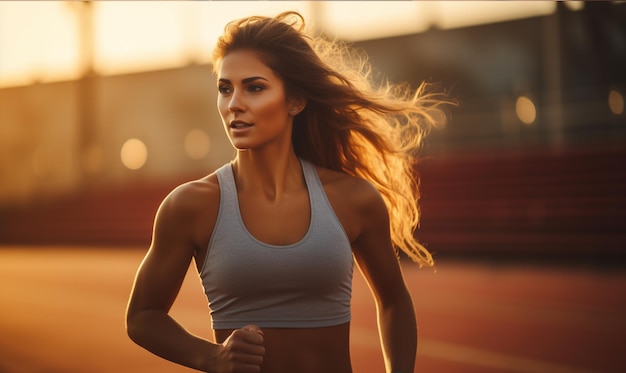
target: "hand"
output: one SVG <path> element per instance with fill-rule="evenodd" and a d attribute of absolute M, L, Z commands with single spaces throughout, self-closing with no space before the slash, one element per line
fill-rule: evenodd
<path fill-rule="evenodd" d="M 219 372 L 238 373 L 249 373 L 260 372 L 261 366 L 265 352 L 263 333 L 261 329 L 252 325 L 250 325 L 233 331 L 229 337 L 222 343 L 223 348 L 217 357 L 218 362 L 217 364 Z"/>

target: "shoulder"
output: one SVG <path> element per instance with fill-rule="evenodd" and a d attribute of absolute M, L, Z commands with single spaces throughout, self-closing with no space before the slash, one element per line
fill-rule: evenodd
<path fill-rule="evenodd" d="M 214 224 L 219 210 L 219 200 L 220 190 L 216 174 L 212 173 L 206 177 L 179 185 L 168 194 L 161 203 L 156 215 L 154 228 L 155 240 L 165 237 L 185 237 L 196 245 L 203 245 L 208 238 L 204 232 Z"/>
<path fill-rule="evenodd" d="M 199 210 L 202 210 L 209 205 L 219 204 L 219 185 L 216 174 L 213 173 L 200 179 L 187 182 L 178 186 L 169 193 L 164 199 L 161 204 L 161 208 L 179 214 L 189 214 Z"/>
<path fill-rule="evenodd" d="M 350 203 L 351 207 L 360 210 L 360 212 L 366 212 L 362 210 L 369 210 L 384 207 L 384 202 L 380 193 L 376 187 L 369 181 L 359 177 L 353 176 L 340 172 L 317 167 L 318 174 L 327 194 L 329 193 L 345 201 Z"/>

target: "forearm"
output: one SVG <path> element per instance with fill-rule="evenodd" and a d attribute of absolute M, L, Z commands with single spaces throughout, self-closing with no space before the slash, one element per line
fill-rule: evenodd
<path fill-rule="evenodd" d="M 417 325 L 413 305 L 410 297 L 408 293 L 398 301 L 388 305 L 379 307 L 378 316 L 379 330 L 381 339 L 386 369 L 388 373 L 413 373 L 417 347 Z"/>
<path fill-rule="evenodd" d="M 210 371 L 210 360 L 218 354 L 221 346 L 191 334 L 166 313 L 156 310 L 146 310 L 137 313 L 127 319 L 127 331 L 130 338 L 137 344 L 158 356 L 173 362 L 195 369 L 203 371 Z"/>

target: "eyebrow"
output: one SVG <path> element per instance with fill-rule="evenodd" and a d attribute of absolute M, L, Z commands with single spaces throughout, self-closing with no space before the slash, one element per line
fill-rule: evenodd
<path fill-rule="evenodd" d="M 247 84 L 257 80 L 263 80 L 268 81 L 268 79 L 258 76 L 253 76 L 255 77 L 251 77 L 242 79 L 242 84 Z M 221 78 L 220 77 L 219 82 L 226 83 L 230 84 L 232 82 L 228 79 Z"/>

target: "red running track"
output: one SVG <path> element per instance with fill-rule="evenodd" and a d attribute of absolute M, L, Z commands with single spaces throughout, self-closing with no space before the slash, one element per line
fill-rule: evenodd
<path fill-rule="evenodd" d="M 625 271 L 522 265 L 500 265 L 441 262 L 436 271 L 403 263 L 405 277 L 414 299 L 420 327 L 420 336 L 416 372 L 454 373 L 495 372 L 621 372 L 626 370 L 623 342 L 626 338 L 626 275 Z M 77 248 L 71 249 L 54 248 L 4 247 L 0 249 L 0 373 L 37 372 L 55 373 L 102 372 L 188 372 L 192 371 L 155 357 L 136 346 L 127 338 L 123 326 L 125 306 L 135 272 L 144 252 L 136 249 Z M 352 336 L 352 359 L 355 373 L 384 372 L 375 321 L 375 309 L 368 289 L 357 271 L 354 284 Z M 192 332 L 206 337 L 210 336 L 208 313 L 204 296 L 196 276 L 191 270 L 172 312 L 176 318 Z"/>

